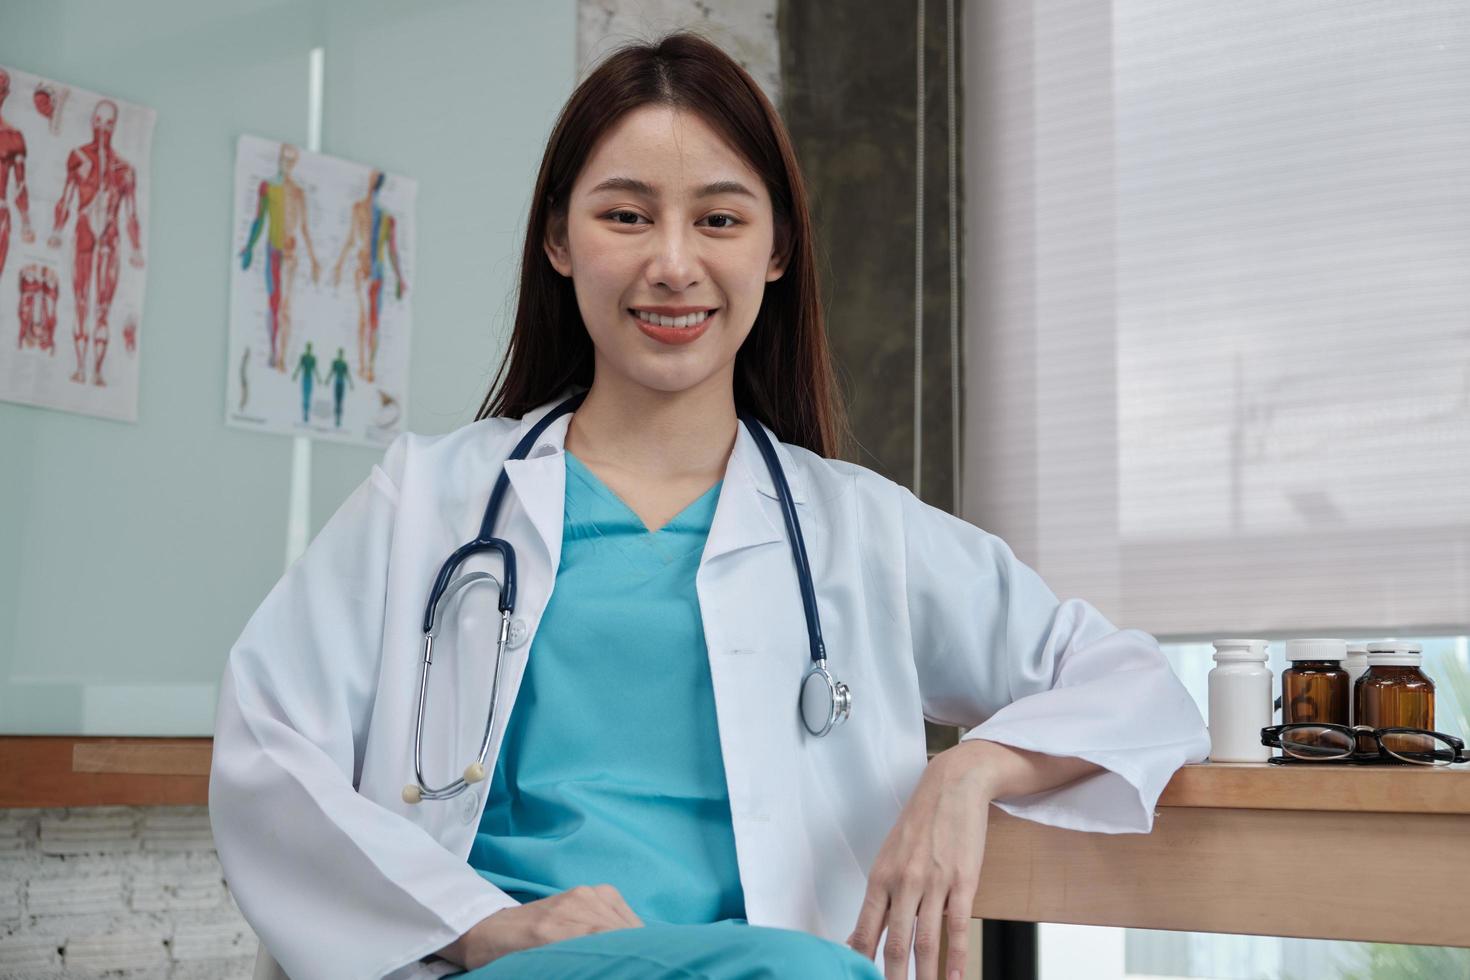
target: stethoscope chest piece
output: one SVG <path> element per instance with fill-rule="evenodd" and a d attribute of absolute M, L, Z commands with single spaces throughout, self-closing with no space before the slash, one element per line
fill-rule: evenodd
<path fill-rule="evenodd" d="M 851 706 L 851 693 L 846 684 L 836 680 L 826 668 L 824 660 L 811 664 L 803 678 L 800 690 L 799 711 L 803 725 L 812 736 L 824 736 L 836 726 L 848 718 Z"/>

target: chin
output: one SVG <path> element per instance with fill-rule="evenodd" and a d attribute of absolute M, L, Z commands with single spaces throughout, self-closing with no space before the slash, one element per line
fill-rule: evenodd
<path fill-rule="evenodd" d="M 627 381 L 649 390 L 669 394 L 675 394 L 690 390 L 713 381 L 720 373 L 718 366 L 711 367 L 701 364 L 674 364 L 678 358 L 666 357 L 662 359 L 669 362 L 660 370 L 660 365 L 640 363 L 631 370 L 624 369 L 618 371 Z"/>

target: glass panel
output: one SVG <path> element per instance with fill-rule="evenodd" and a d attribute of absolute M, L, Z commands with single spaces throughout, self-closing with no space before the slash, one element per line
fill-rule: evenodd
<path fill-rule="evenodd" d="M 1121 980 L 1125 978 L 1216 978 L 1220 980 L 1406 980 L 1470 976 L 1470 949 L 1255 936 L 1099 927 L 1045 923 L 1038 928 L 1040 980 L 1067 980 L 1084 975 L 1093 980 Z M 1467 729 L 1466 706 L 1470 706 L 1470 636 L 1400 637 L 1422 644 L 1423 670 L 1436 684 L 1436 730 L 1465 739 Z M 1207 717 L 1207 675 L 1213 664 L 1210 642 L 1165 642 L 1160 646 L 1179 678 Z M 1277 678 L 1288 665 L 1284 658 L 1284 641 L 1271 642 L 1269 665 Z M 1346 640 L 1367 642 L 1383 636 L 1347 636 Z"/>
<path fill-rule="evenodd" d="M 1091 980 L 1124 980 L 1128 978 L 1207 978 L 1214 980 L 1417 980 L 1470 976 L 1470 949 L 1206 933 L 1190 933 L 1053 924 L 1042 924 L 1039 929 L 1039 980 L 1072 980 L 1083 975 Z"/>
<path fill-rule="evenodd" d="M 235 145 L 242 133 L 307 144 L 309 121 L 319 109 L 322 151 L 408 175 L 419 182 L 408 429 L 425 434 L 447 431 L 472 419 L 508 332 L 527 197 L 554 116 L 576 82 L 574 1 L 500 3 L 291 0 L 205 4 L 184 0 L 141 0 L 126 4 L 51 0 L 0 5 L 0 64 L 151 107 L 158 112 L 153 144 L 147 293 L 138 346 L 143 362 L 137 425 L 0 402 L 0 735 L 209 736 L 224 659 L 247 619 L 285 570 L 293 440 L 224 427 Z M 317 442 L 312 458 L 310 532 L 317 531 L 382 456 L 381 450 Z M 40 248 L 49 232 L 53 206 L 37 173 L 29 202 Z M 324 266 L 341 241 L 340 225 L 327 224 L 317 240 Z M 7 119 L 23 117 L 33 93 L 15 90 L 2 108 Z M 323 52 L 321 101 L 312 105 L 312 51 Z M 16 219 L 9 269 L 22 248 Z"/>
<path fill-rule="evenodd" d="M 1434 730 L 1464 739 L 1470 731 L 1470 718 L 1466 715 L 1470 706 L 1470 636 L 1396 637 L 1422 645 L 1422 671 L 1436 684 Z M 1161 642 L 1162 651 L 1206 718 L 1208 708 L 1207 677 L 1214 664 L 1212 659 L 1213 647 L 1208 641 Z M 1275 640 L 1268 645 L 1268 665 L 1274 676 L 1274 694 L 1280 694 L 1279 674 L 1289 665 L 1284 656 L 1285 640 Z M 1365 635 L 1337 634 L 1351 642 L 1366 642 L 1386 638 L 1381 634 Z M 1221 637 L 1236 635 L 1227 629 L 1219 633 Z M 1275 716 L 1275 724 L 1280 722 L 1279 710 Z M 1320 635 L 1334 635 L 1329 631 Z"/>

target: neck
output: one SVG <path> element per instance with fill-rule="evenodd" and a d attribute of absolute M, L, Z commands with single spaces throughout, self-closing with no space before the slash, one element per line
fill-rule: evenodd
<path fill-rule="evenodd" d="M 583 461 L 626 472 L 644 479 L 666 480 L 723 474 L 738 433 L 738 422 L 730 377 L 713 377 L 706 383 L 681 392 L 661 392 L 622 380 L 603 381 L 611 372 L 597 373 L 585 399 L 572 418 L 564 445 Z"/>

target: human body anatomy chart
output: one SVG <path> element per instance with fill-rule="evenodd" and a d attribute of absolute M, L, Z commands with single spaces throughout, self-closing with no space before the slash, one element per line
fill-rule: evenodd
<path fill-rule="evenodd" d="M 385 444 L 402 430 L 407 404 L 411 319 L 410 286 L 414 281 L 413 240 L 416 181 L 345 160 L 305 151 L 293 145 L 242 135 L 237 145 L 226 420 L 237 427 L 371 445 Z"/>
<path fill-rule="evenodd" d="M 139 383 L 139 338 L 148 263 L 150 163 L 154 110 L 0 66 L 0 399 L 126 421 L 136 421 Z"/>

